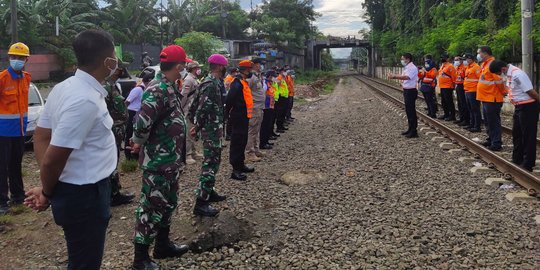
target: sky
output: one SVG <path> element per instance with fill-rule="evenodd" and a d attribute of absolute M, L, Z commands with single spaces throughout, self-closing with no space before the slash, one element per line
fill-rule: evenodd
<path fill-rule="evenodd" d="M 315 10 L 323 15 L 314 22 L 321 32 L 328 35 L 339 36 L 358 35 L 358 31 L 363 28 L 369 28 L 369 25 L 365 23 L 362 17 L 363 11 L 362 4 L 365 0 L 314 0 Z M 337 49 L 331 49 L 331 52 L 334 58 L 345 58 L 350 55 L 351 49 L 349 48 L 341 48 Z M 252 2 L 254 7 L 262 2 L 261 0 L 240 0 L 240 3 L 243 9 L 250 10 Z"/>

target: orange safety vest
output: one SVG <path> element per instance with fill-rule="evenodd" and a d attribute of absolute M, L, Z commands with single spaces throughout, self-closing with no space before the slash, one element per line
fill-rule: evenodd
<path fill-rule="evenodd" d="M 243 86 L 243 94 L 246 105 L 247 115 L 248 118 L 251 119 L 253 115 L 253 100 L 251 90 L 247 81 L 243 79 L 240 80 Z"/>
<path fill-rule="evenodd" d="M 273 82 L 269 81 L 266 82 L 267 88 L 266 93 L 265 106 L 271 109 L 274 109 L 275 105 L 275 87 L 273 86 Z"/>
<path fill-rule="evenodd" d="M 447 62 L 444 62 L 442 66 L 439 75 L 439 87 L 442 88 L 454 88 L 454 82 L 456 81 L 457 75 L 456 69 L 455 69 L 453 65 Z"/>
<path fill-rule="evenodd" d="M 224 80 L 224 85 L 227 91 L 230 89 L 230 86 L 234 79 L 234 77 L 229 74 L 229 76 L 228 74 Z"/>
<path fill-rule="evenodd" d="M 466 68 L 464 64 L 460 64 L 456 69 L 457 75 L 455 82 L 455 84 L 463 84 L 464 82 Z"/>
<path fill-rule="evenodd" d="M 477 100 L 485 102 L 503 102 L 504 95 L 506 92 L 502 78 L 499 76 L 490 72 L 489 66 L 494 59 L 494 57 L 491 57 L 482 64 L 482 68 L 481 75 L 477 87 Z"/>
<path fill-rule="evenodd" d="M 285 79 L 286 82 L 288 87 L 290 97 L 294 97 L 294 80 L 291 75 L 287 75 Z"/>
<path fill-rule="evenodd" d="M 25 135 L 27 123 L 28 103 L 29 88 L 31 79 L 31 74 L 23 71 L 22 76 L 17 74 L 9 68 L 0 73 L 0 136 L 9 137 L 20 137 Z"/>
<path fill-rule="evenodd" d="M 426 72 L 422 71 L 419 74 L 419 78 L 420 78 L 422 83 L 428 85 L 432 86 L 430 87 L 434 87 L 436 86 L 437 70 L 436 68 L 432 68 L 431 70 Z"/>
<path fill-rule="evenodd" d="M 475 62 L 474 62 L 466 67 L 464 83 L 464 90 L 467 92 L 475 92 L 477 91 L 477 87 L 481 72 L 481 69 L 479 65 Z"/>

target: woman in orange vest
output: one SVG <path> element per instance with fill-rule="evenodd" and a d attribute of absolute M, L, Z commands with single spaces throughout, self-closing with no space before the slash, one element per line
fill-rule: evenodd
<path fill-rule="evenodd" d="M 454 83 L 457 78 L 457 73 L 455 68 L 452 64 L 448 62 L 449 56 L 446 52 L 441 55 L 441 65 L 439 73 L 438 83 L 441 90 L 441 101 L 444 113 L 439 119 L 447 121 L 454 121 L 456 112 L 453 97 Z"/>
<path fill-rule="evenodd" d="M 470 54 L 463 55 L 465 67 L 464 88 L 469 114 L 469 120 L 470 118 L 469 125 L 466 129 L 471 132 L 475 133 L 481 131 L 481 123 L 482 119 L 479 102 L 476 99 L 476 95 L 477 87 L 481 72 L 481 68 L 475 61 L 474 55 Z"/>
<path fill-rule="evenodd" d="M 436 66 L 430 58 L 425 60 L 424 68 L 419 72 L 420 90 L 424 97 L 428 110 L 428 116 L 433 117 L 431 118 L 436 118 L 437 105 L 435 98 L 435 88 L 437 81 L 437 76 L 438 72 Z"/>
<path fill-rule="evenodd" d="M 233 168 L 231 178 L 235 180 L 244 181 L 248 178 L 245 173 L 253 173 L 255 168 L 251 168 L 245 165 L 245 150 L 248 138 L 249 120 L 252 116 L 253 112 L 253 100 L 250 87 L 246 79 L 253 75 L 252 70 L 253 63 L 248 60 L 244 60 L 239 63 L 239 75 L 235 77 L 231 84 L 230 89 L 227 95 L 225 116 L 231 124 L 232 128 L 230 148 L 230 162 Z"/>

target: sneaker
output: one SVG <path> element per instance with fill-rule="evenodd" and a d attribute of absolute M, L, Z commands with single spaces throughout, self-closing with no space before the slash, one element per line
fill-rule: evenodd
<path fill-rule="evenodd" d="M 250 153 L 246 155 L 246 160 L 249 162 L 261 162 L 259 161 L 263 160 L 254 153 Z"/>
<path fill-rule="evenodd" d="M 190 155 L 186 157 L 186 164 L 191 165 L 195 164 L 196 162 L 195 158 L 194 160 L 193 157 Z"/>
<path fill-rule="evenodd" d="M 123 194 L 119 192 L 114 196 L 111 199 L 111 205 L 112 207 L 121 205 L 128 204 L 132 202 L 135 196 L 136 195 L 130 194 Z"/>

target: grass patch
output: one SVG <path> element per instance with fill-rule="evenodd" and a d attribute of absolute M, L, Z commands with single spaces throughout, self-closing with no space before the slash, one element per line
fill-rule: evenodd
<path fill-rule="evenodd" d="M 10 212 L 12 215 L 16 215 L 24 213 L 29 211 L 29 208 L 23 205 L 15 205 L 17 206 L 13 206 L 10 208 Z"/>
<path fill-rule="evenodd" d="M 135 160 L 123 160 L 120 164 L 120 168 L 122 172 L 133 172 L 137 170 L 138 166 L 138 162 Z"/>
<path fill-rule="evenodd" d="M 0 215 L 0 225 L 8 225 L 12 223 L 13 221 L 13 217 L 9 215 Z"/>
<path fill-rule="evenodd" d="M 296 98 L 295 96 L 294 104 L 297 105 L 301 105 L 306 104 L 308 103 L 306 99 L 302 98 Z"/>
<path fill-rule="evenodd" d="M 21 170 L 21 174 L 23 178 L 27 177 L 28 176 L 28 172 L 26 168 L 24 168 Z"/>
<path fill-rule="evenodd" d="M 321 94 L 324 95 L 328 95 L 332 93 L 336 86 L 338 81 L 337 79 L 329 79 L 324 85 Z"/>
<path fill-rule="evenodd" d="M 314 82 L 319 79 L 321 79 L 327 77 L 335 76 L 337 73 L 334 71 L 308 70 L 310 71 L 300 71 L 296 72 L 295 83 L 296 84 L 310 84 Z"/>

